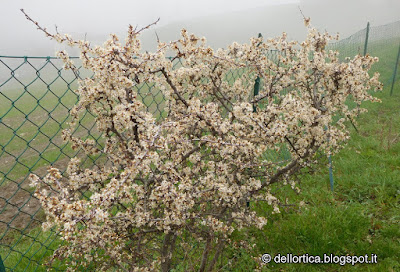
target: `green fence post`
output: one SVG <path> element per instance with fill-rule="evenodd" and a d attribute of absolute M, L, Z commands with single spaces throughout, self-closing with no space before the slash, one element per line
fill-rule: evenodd
<path fill-rule="evenodd" d="M 332 159 L 331 155 L 329 155 L 329 172 L 330 186 L 332 193 L 334 190 L 334 181 L 333 174 Z"/>
<path fill-rule="evenodd" d="M 260 83 L 260 79 L 258 76 L 255 81 L 254 88 L 254 97 L 256 97 L 259 93 Z M 253 106 L 253 111 L 255 114 L 256 110 L 256 103 L 254 103 Z"/>
<path fill-rule="evenodd" d="M 390 95 L 392 95 L 394 86 L 396 79 L 397 70 L 399 62 L 400 54 L 400 43 L 399 41 L 399 45 L 398 52 L 396 62 L 394 69 L 394 71 L 392 79 L 392 83 L 390 93 Z"/>
<path fill-rule="evenodd" d="M 369 22 L 367 23 L 366 34 L 364 48 L 364 57 L 367 53 L 367 49 L 369 36 L 370 27 L 370 23 Z"/>
<path fill-rule="evenodd" d="M 330 153 L 328 158 L 329 168 L 329 174 L 330 186 L 332 193 L 334 190 L 334 182 L 332 160 L 332 156 Z M 328 128 L 326 125 L 324 128 L 324 130 L 325 132 Z M 327 138 L 328 144 L 329 142 L 329 134 Z"/>
<path fill-rule="evenodd" d="M 255 81 L 253 92 L 254 97 L 255 97 L 259 94 L 260 84 L 260 78 L 258 75 Z M 255 114 L 256 110 L 256 103 L 254 103 L 253 106 L 253 111 Z M 247 207 L 251 206 L 250 205 L 249 201 L 246 202 Z M 262 36 L 262 35 L 260 32 L 258 35 L 258 38 L 261 38 Z"/>
<path fill-rule="evenodd" d="M 255 97 L 259 94 L 260 84 L 260 78 L 258 75 L 255 81 L 253 95 L 254 93 L 254 97 Z M 253 112 L 256 112 L 256 105 L 254 102 L 253 107 Z M 261 38 L 262 36 L 262 35 L 260 32 L 258 35 L 258 38 Z"/>
<path fill-rule="evenodd" d="M 5 267 L 2 260 L 1 255 L 0 257 L 0 272 L 5 272 Z"/>

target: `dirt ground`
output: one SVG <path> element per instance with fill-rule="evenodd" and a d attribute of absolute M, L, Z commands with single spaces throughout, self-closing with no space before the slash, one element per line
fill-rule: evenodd
<path fill-rule="evenodd" d="M 27 177 L 24 181 L 22 177 L 20 180 L 12 181 L 5 181 L 0 187 L 0 237 L 6 232 L 13 230 L 18 230 L 26 232 L 35 227 L 39 226 L 45 218 L 43 211 L 41 209 L 39 201 L 33 196 L 34 189 L 29 186 L 30 182 Z M 70 158 L 66 158 L 57 162 L 53 166 L 64 170 Z M 46 174 L 48 166 L 39 168 L 34 173 L 42 177 Z M 2 240 L 7 239 L 4 236 Z"/>

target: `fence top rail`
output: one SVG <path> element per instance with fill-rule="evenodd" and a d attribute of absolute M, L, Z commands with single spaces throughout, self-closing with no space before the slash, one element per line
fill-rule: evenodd
<path fill-rule="evenodd" d="M 60 59 L 59 57 L 47 56 L 14 56 L 4 55 L 0 55 L 0 58 L 13 58 L 26 59 L 30 58 L 31 59 Z M 75 56 L 69 56 L 70 59 L 78 59 L 81 57 Z M 167 59 L 171 59 L 175 58 L 171 56 L 170 57 L 166 57 Z M 272 50 L 270 51 L 274 51 L 276 50 Z"/>
<path fill-rule="evenodd" d="M 49 56 L 16 56 L 4 55 L 0 55 L 0 58 L 9 58 L 26 59 L 60 59 L 59 57 Z M 269 52 L 274 53 L 280 51 L 277 49 L 270 49 Z M 75 56 L 69 56 L 70 59 L 78 59 L 81 57 Z M 167 56 L 166 59 L 172 60 L 176 57 L 171 56 Z"/>
<path fill-rule="evenodd" d="M 60 59 L 59 57 L 45 56 L 14 56 L 0 55 L 0 58 L 12 58 L 29 59 L 27 58 L 34 59 Z M 68 57 L 71 59 L 76 59 L 80 57 L 70 56 L 72 57 Z"/>

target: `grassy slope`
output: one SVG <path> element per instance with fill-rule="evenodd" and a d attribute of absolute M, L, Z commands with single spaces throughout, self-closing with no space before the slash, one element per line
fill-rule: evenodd
<path fill-rule="evenodd" d="M 258 254 L 269 253 L 274 256 L 279 253 L 299 255 L 306 254 L 321 256 L 325 253 L 339 255 L 362 255 L 374 253 L 378 255 L 378 264 L 363 264 L 353 265 L 325 264 L 321 265 L 309 264 L 269 264 L 264 266 L 261 271 L 400 271 L 400 114 L 400 85 L 398 81 L 393 96 L 389 96 L 389 88 L 378 94 L 383 103 L 367 104 L 369 112 L 358 119 L 358 133 L 352 128 L 352 136 L 347 146 L 338 154 L 333 157 L 335 186 L 333 194 L 329 185 L 328 166 L 319 168 L 313 174 L 306 173 L 301 178 L 301 192 L 298 196 L 289 189 L 283 193 L 283 199 L 287 196 L 290 202 L 296 204 L 283 207 L 281 214 L 273 215 L 263 231 L 253 230 L 246 234 L 248 242 L 255 245 L 254 249 L 239 251 L 230 247 L 223 263 L 228 263 L 228 258 L 232 264 L 225 266 L 226 271 L 245 271 L 258 266 L 250 257 Z M 302 201 L 306 204 L 301 207 L 296 205 Z"/>
<path fill-rule="evenodd" d="M 238 250 L 231 246 L 226 251 L 221 262 L 224 271 L 247 271 L 258 266 L 251 257 L 265 253 L 277 254 L 282 253 L 320 255 L 324 253 L 358 255 L 374 253 L 378 255 L 378 265 L 325 265 L 271 264 L 264 266 L 263 271 L 356 271 L 362 270 L 373 271 L 400 271 L 400 232 L 399 228 L 400 218 L 400 145 L 399 141 L 400 121 L 400 84 L 398 83 L 391 98 L 388 89 L 378 95 L 383 100 L 383 104 L 368 104 L 369 113 L 362 115 L 358 121 L 359 134 L 352 128 L 352 137 L 347 147 L 334 157 L 335 193 L 329 191 L 328 167 L 323 167 L 311 174 L 304 174 L 301 179 L 302 192 L 297 196 L 289 189 L 282 193 L 283 199 L 287 197 L 291 203 L 306 203 L 301 208 L 296 205 L 283 207 L 281 214 L 271 216 L 268 224 L 263 231 L 252 230 L 245 234 L 238 234 L 238 237 L 246 236 L 250 244 L 255 244 L 255 248 Z M 44 255 L 50 254 L 46 247 L 55 248 L 59 243 L 51 233 L 43 233 L 38 229 L 34 229 L 29 232 L 37 243 L 32 244 L 32 239 L 28 238 L 20 240 L 18 232 L 12 244 L 14 252 L 5 262 L 6 266 L 27 271 L 35 271 L 35 261 L 42 264 Z M 0 254 L 4 257 L 9 252 L 9 248 L 0 248 Z M 390 77 L 391 67 L 384 74 L 384 82 Z M 14 250 L 21 252 L 25 257 L 21 259 L 21 255 Z"/>
<path fill-rule="evenodd" d="M 41 82 L 37 82 L 28 86 L 26 92 L 22 87 L 6 88 L 1 88 L 0 107 L 0 189 L 7 200 L 0 197 L 0 214 L 7 209 L 11 209 L 10 202 L 16 202 L 14 195 L 23 187 L 27 190 L 27 178 L 30 172 L 34 172 L 40 175 L 44 173 L 49 163 L 58 162 L 57 166 L 64 170 L 67 162 L 65 158 L 75 156 L 76 152 L 72 150 L 69 144 L 65 144 L 61 139 L 61 130 L 67 127 L 66 122 L 70 121 L 68 111 L 77 101 L 77 97 L 71 90 L 77 87 L 77 83 L 71 84 L 71 88 L 59 80 L 47 87 Z M 3 259 L 5 266 L 15 271 L 42 271 L 46 270 L 36 265 L 43 263 L 44 256 L 50 256 L 52 252 L 60 242 L 55 236 L 53 232 L 43 232 L 41 228 L 31 222 L 37 209 L 31 208 L 36 211 L 26 211 L 32 216 L 25 216 L 27 227 L 15 229 L 11 223 L 14 219 L 3 215 L 0 219 L 0 255 Z M 148 109 L 158 117 L 164 103 L 162 94 L 146 84 L 139 86 L 138 91 Z M 88 130 L 97 139 L 98 133 L 94 128 L 93 117 L 87 114 L 83 116 L 76 134 L 86 136 Z M 18 203 L 18 210 L 14 207 L 15 213 L 21 213 L 20 209 L 28 203 Z M 18 188 L 8 188 L 11 179 L 12 185 L 19 183 Z M 90 167 L 92 160 L 85 160 L 85 166 Z M 35 218 L 44 219 L 43 214 L 39 213 Z M 65 155 L 60 154 L 61 148 Z M 52 75 L 46 75 L 49 79 Z M 25 193 L 26 198 L 29 193 Z"/>
<path fill-rule="evenodd" d="M 245 234 L 238 234 L 236 238 L 247 236 L 247 240 L 256 247 L 240 250 L 229 245 L 221 261 L 223 267 L 222 271 L 250 271 L 258 266 L 252 257 L 266 253 L 273 255 L 290 253 L 298 255 L 304 254 L 319 255 L 326 253 L 338 255 L 362 255 L 374 253 L 378 255 L 378 264 L 351 265 L 327 264 L 322 265 L 308 264 L 268 264 L 263 267 L 261 271 L 400 271 L 400 194 L 400 140 L 399 136 L 400 126 L 400 84 L 398 84 L 391 98 L 387 89 L 378 95 L 382 100 L 383 104 L 367 104 L 369 112 L 361 116 L 358 121 L 359 134 L 352 128 L 352 137 L 347 146 L 333 158 L 334 166 L 335 190 L 333 194 L 329 189 L 328 167 L 323 167 L 311 174 L 304 174 L 301 179 L 302 192 L 297 196 L 289 189 L 282 194 L 288 198 L 290 203 L 305 202 L 303 208 L 296 205 L 283 207 L 280 214 L 272 216 L 264 230 L 252 230 Z M 38 243 L 33 250 L 27 250 L 26 254 L 41 262 L 43 255 L 50 255 L 44 248 L 35 253 L 41 247 Z M 30 269 L 29 260 L 25 257 L 17 267 Z M 24 251 L 31 245 L 29 240 L 26 245 L 23 241 L 17 248 Z M 19 257 L 15 256 L 14 262 L 18 262 Z M 52 248 L 59 242 L 52 242 Z"/>

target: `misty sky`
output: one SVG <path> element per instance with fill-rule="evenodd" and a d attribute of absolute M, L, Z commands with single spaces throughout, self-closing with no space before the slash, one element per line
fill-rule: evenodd
<path fill-rule="evenodd" d="M 70 33 L 77 38 L 83 38 L 86 32 L 88 40 L 95 41 L 104 41 L 109 33 L 123 34 L 129 24 L 142 26 L 151 23 L 160 17 L 161 21 L 154 30 L 160 31 L 164 39 L 173 39 L 171 32 L 183 27 L 193 28 L 196 33 L 210 37 L 210 44 L 217 46 L 224 46 L 234 40 L 243 41 L 260 32 L 276 35 L 286 30 L 293 38 L 300 39 L 301 15 L 299 11 L 299 5 L 307 17 L 311 16 L 313 24 L 323 30 L 327 29 L 332 32 L 339 32 L 344 36 L 349 35 L 364 27 L 368 21 L 375 25 L 392 22 L 400 19 L 400 0 L 229 0 L 127 0 L 71 0 L 67 1 L 57 0 L 2 0 L 2 5 L 0 11 L 0 55 L 44 55 L 53 55 L 56 47 L 54 43 L 37 30 L 34 25 L 26 20 L 19 9 L 23 7 L 29 15 L 43 26 L 54 32 L 56 24 L 61 33 Z"/>
<path fill-rule="evenodd" d="M 2 4 L 0 11 L 0 31 L 6 33 L 15 32 L 15 30 L 26 31 L 30 32 L 34 29 L 24 18 L 18 9 L 23 8 L 33 18 L 50 29 L 57 25 L 62 32 L 88 33 L 112 33 L 120 31 L 121 29 L 125 30 L 129 24 L 143 26 L 155 21 L 158 18 L 162 18 L 157 26 L 162 26 L 172 22 L 177 21 L 215 14 L 241 10 L 259 6 L 284 4 L 291 3 L 299 3 L 299 0 L 249 0 L 245 1 L 241 0 L 163 0 L 112 0 L 71 0 L 67 1 L 55 0 L 6 0 Z"/>

